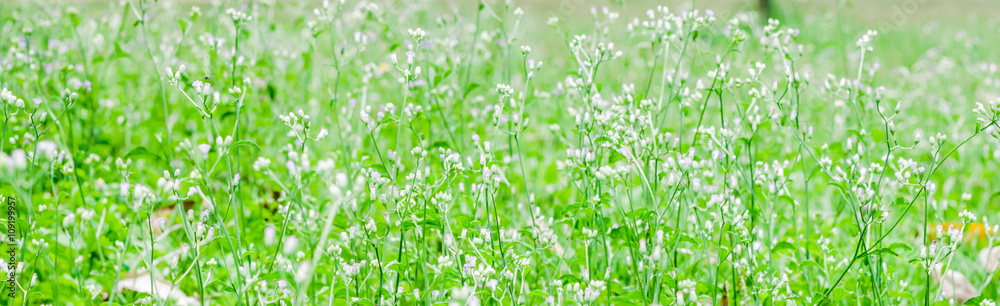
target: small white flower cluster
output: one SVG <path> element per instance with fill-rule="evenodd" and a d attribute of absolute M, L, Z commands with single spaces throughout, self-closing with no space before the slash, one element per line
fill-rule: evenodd
<path fill-rule="evenodd" d="M 872 42 L 879 32 L 872 30 L 868 30 L 857 42 L 856 44 L 859 49 L 863 51 L 867 51 L 869 52 L 873 50 L 872 46 Z"/>
<path fill-rule="evenodd" d="M 476 3 L 475 19 L 413 1 L 390 7 L 365 1 L 325 0 L 314 5 L 289 6 L 269 0 L 241 7 L 161 11 L 158 3 L 138 2 L 136 35 L 115 32 L 125 21 L 117 13 L 91 17 L 67 8 L 54 15 L 68 20 L 29 19 L 34 9 L 16 7 L 4 29 L 13 31 L 0 56 L 3 137 L 0 141 L 0 183 L 31 203 L 25 258 L 52 258 L 47 235 L 62 237 L 55 249 L 69 255 L 83 286 L 71 299 L 170 304 L 180 295 L 257 304 L 347 303 L 394 304 L 658 304 L 699 305 L 724 299 L 749 304 L 825 304 L 837 296 L 851 303 L 906 303 L 905 292 L 925 293 L 924 273 L 939 276 L 931 291 L 964 288 L 947 268 L 968 259 L 973 237 L 985 237 L 990 246 L 977 259 L 993 274 L 999 225 L 988 224 L 989 179 L 1000 152 L 984 133 L 1000 140 L 1000 68 L 987 57 L 965 55 L 986 45 L 972 31 L 947 37 L 945 46 L 910 55 L 906 67 L 886 67 L 886 54 L 872 52 L 878 32 L 868 30 L 856 42 L 822 41 L 754 12 L 739 13 L 718 24 L 713 11 L 656 7 L 635 18 L 600 6 L 548 19 L 552 29 L 534 29 L 535 21 L 512 1 Z M 141 292 L 138 301 L 87 277 L 134 257 L 155 283 L 177 282 L 166 292 Z M 922 247 L 901 251 L 913 231 L 923 232 Z M 112 247 L 82 243 L 94 231 L 99 239 L 116 237 Z M 826 29 L 825 18 L 796 23 L 811 31 Z M 225 27 L 202 27 L 202 14 Z M 36 269 L 42 280 L 53 279 L 52 269 Z M 539 30 L 554 31 L 556 41 L 545 40 Z M 23 291 L 33 295 L 34 274 Z"/>
<path fill-rule="evenodd" d="M 181 64 L 175 72 L 171 67 L 165 67 L 165 72 L 167 76 L 167 80 L 171 85 L 177 87 L 182 75 L 186 70 L 186 66 Z"/>
<path fill-rule="evenodd" d="M 413 40 L 418 44 L 425 38 L 426 34 L 426 32 L 420 28 L 415 28 L 417 29 L 408 29 L 408 33 Z"/>
<path fill-rule="evenodd" d="M 605 281 L 596 280 L 592 280 L 584 286 L 579 283 L 575 283 L 568 285 L 566 291 L 573 299 L 582 305 L 590 305 L 598 301 L 598 299 L 607 287 Z"/>
<path fill-rule="evenodd" d="M 678 287 L 679 287 L 676 293 L 676 303 L 680 305 L 688 305 L 688 303 L 693 303 L 698 304 L 702 303 L 698 300 L 698 296 L 695 289 L 696 283 L 691 280 L 684 280 L 679 282 Z"/>
<path fill-rule="evenodd" d="M 25 108 L 25 102 L 21 99 L 16 96 L 10 91 L 6 88 L 3 88 L 0 92 L 0 101 L 9 106 L 21 109 Z"/>
<path fill-rule="evenodd" d="M 231 8 L 226 10 L 226 14 L 229 15 L 234 24 L 241 25 L 239 24 L 245 23 L 253 19 L 253 16 L 251 16 L 242 11 Z"/>
<path fill-rule="evenodd" d="M 290 128 L 288 135 L 289 137 L 293 137 L 300 142 L 310 139 L 318 141 L 329 135 L 327 128 L 321 128 L 319 132 L 314 136 L 309 136 L 312 126 L 311 117 L 303 112 L 300 108 L 297 112 L 289 112 L 288 115 L 279 115 L 279 119 L 287 126 Z"/>

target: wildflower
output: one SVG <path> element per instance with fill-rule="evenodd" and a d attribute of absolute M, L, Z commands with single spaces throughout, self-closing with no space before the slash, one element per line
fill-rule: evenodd
<path fill-rule="evenodd" d="M 299 244 L 298 238 L 295 236 L 287 236 L 289 237 L 285 237 L 283 245 L 283 253 L 287 255 L 292 253 L 296 251 L 298 247 L 298 242 Z"/>
<path fill-rule="evenodd" d="M 275 228 L 273 226 L 269 226 L 264 229 L 264 243 L 266 246 L 270 246 L 274 244 L 276 240 L 275 241 L 276 232 Z"/>
<path fill-rule="evenodd" d="M 872 30 L 868 30 L 857 42 L 857 47 L 863 51 L 873 51 L 871 44 L 875 36 L 877 36 L 879 32 Z"/>
<path fill-rule="evenodd" d="M 419 44 L 420 41 L 425 37 L 426 33 L 420 28 L 416 28 L 418 29 L 408 29 L 408 32 L 411 37 L 412 38 Z"/>

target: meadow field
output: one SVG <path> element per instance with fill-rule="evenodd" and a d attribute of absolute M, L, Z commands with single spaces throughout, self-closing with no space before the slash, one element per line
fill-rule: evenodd
<path fill-rule="evenodd" d="M 774 1 L 767 19 L 754 1 L 530 0 L 118 1 L 40 1 L 0 1 L 0 195 L 3 203 L 0 305 L 996 305 L 1000 292 L 1000 76 L 1000 2 L 979 0 Z"/>

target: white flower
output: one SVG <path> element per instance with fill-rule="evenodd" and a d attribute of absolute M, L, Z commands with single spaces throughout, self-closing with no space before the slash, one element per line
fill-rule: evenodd
<path fill-rule="evenodd" d="M 299 242 L 298 238 L 295 236 L 287 236 L 289 237 L 285 237 L 283 245 L 283 253 L 287 255 L 291 254 L 297 250 Z"/>
<path fill-rule="evenodd" d="M 244 22 L 252 20 L 252 17 L 241 11 L 238 11 L 232 8 L 229 8 L 225 13 L 229 15 L 233 22 L 238 24 Z"/>
<path fill-rule="evenodd" d="M 968 223 L 974 222 L 976 218 L 975 214 L 966 210 L 964 210 L 958 215 L 962 218 Z"/>
<path fill-rule="evenodd" d="M 416 28 L 418 29 L 408 29 L 409 34 L 413 39 L 419 43 L 425 36 L 427 34 L 420 28 Z"/>
<path fill-rule="evenodd" d="M 267 246 L 272 246 L 276 241 L 275 237 L 276 235 L 276 230 L 273 226 L 269 226 L 264 229 L 264 244 Z"/>
<path fill-rule="evenodd" d="M 304 261 L 299 264 L 298 270 L 297 268 L 294 279 L 298 283 L 302 284 L 311 278 L 313 273 L 313 269 L 310 261 Z"/>
<path fill-rule="evenodd" d="M 254 162 L 253 166 L 252 166 L 255 171 L 260 171 L 267 170 L 270 165 L 271 161 L 271 160 L 264 157 L 258 157 L 258 159 Z"/>
<path fill-rule="evenodd" d="M 513 90 L 509 85 L 505 84 L 497 84 L 496 86 L 496 90 L 498 94 L 502 97 L 506 97 L 511 95 Z"/>
<path fill-rule="evenodd" d="M 198 151 L 201 155 L 201 157 L 206 157 L 209 153 L 212 147 L 211 145 L 207 144 L 199 144 L 198 147 Z"/>
<path fill-rule="evenodd" d="M 58 148 L 55 142 L 48 140 L 43 140 L 38 143 L 36 149 L 39 154 L 46 158 L 50 159 L 54 157 Z"/>
<path fill-rule="evenodd" d="M 352 277 L 356 275 L 360 272 L 360 269 L 364 263 L 364 260 L 360 263 L 346 264 L 342 265 L 342 270 L 343 268 L 344 272 L 348 277 Z"/>
<path fill-rule="evenodd" d="M 875 36 L 877 36 L 879 32 L 872 30 L 868 30 L 857 42 L 857 47 L 863 51 L 873 51 L 871 44 Z"/>
<path fill-rule="evenodd" d="M 62 221 L 62 226 L 65 228 L 69 228 L 73 227 L 75 220 L 75 215 L 73 214 L 68 214 Z"/>

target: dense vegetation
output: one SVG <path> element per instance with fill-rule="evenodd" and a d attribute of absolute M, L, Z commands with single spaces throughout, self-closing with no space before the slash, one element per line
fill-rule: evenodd
<path fill-rule="evenodd" d="M 643 305 L 970 304 L 992 305 L 998 294 L 996 231 L 1000 201 L 1000 104 L 997 28 L 985 25 L 962 31 L 911 22 L 868 31 L 824 17 L 795 19 L 799 30 L 748 12 L 727 14 L 627 2 L 633 15 L 617 3 L 546 12 L 499 1 L 462 2 L 457 10 L 421 1 L 181 3 L 140 1 L 44 4 L 0 3 L 0 78 L 3 130 L 0 145 L 0 192 L 14 200 L 15 218 L 3 217 L 4 229 L 17 233 L 0 266 L 17 284 L 4 282 L 2 299 L 11 305 L 64 304 L 493 305 L 639 304 Z"/>

